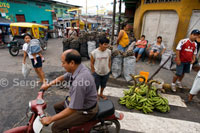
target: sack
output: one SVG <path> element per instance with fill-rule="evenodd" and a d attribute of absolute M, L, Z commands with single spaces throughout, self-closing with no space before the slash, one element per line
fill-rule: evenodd
<path fill-rule="evenodd" d="M 96 42 L 94 41 L 89 41 L 87 42 L 88 46 L 88 54 L 90 58 L 90 56 L 92 51 L 96 49 Z"/>
<path fill-rule="evenodd" d="M 133 49 L 135 45 L 136 42 L 135 41 L 131 43 L 128 47 L 127 51 L 133 51 Z"/>
<path fill-rule="evenodd" d="M 169 50 L 166 50 L 163 54 L 161 58 L 161 60 L 160 67 L 168 58 L 169 56 L 170 58 L 167 62 L 163 67 L 164 68 L 168 70 L 170 70 L 172 65 L 172 61 L 173 57 L 172 59 L 173 55 L 173 51 Z"/>
<path fill-rule="evenodd" d="M 112 67 L 111 68 L 113 77 L 116 78 L 117 78 L 121 75 L 122 71 L 122 56 L 120 55 L 118 55 L 114 57 L 112 63 Z"/>
<path fill-rule="evenodd" d="M 123 62 L 123 74 L 126 81 L 129 81 L 133 78 L 129 75 L 131 74 L 135 75 L 136 61 L 136 60 L 135 56 L 127 56 L 129 57 L 124 57 Z"/>
<path fill-rule="evenodd" d="M 31 67 L 27 64 L 22 63 L 22 73 L 25 79 L 26 78 L 27 78 L 31 70 Z"/>
<path fill-rule="evenodd" d="M 70 42 L 70 48 L 73 49 L 78 50 L 76 51 L 80 52 L 80 49 L 79 40 L 76 38 L 74 39 Z"/>

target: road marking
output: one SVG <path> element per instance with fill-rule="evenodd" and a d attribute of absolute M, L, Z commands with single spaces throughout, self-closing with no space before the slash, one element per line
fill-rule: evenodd
<path fill-rule="evenodd" d="M 185 103 L 182 101 L 181 97 L 177 95 L 163 94 L 162 93 L 163 97 L 164 97 L 168 99 L 169 103 L 169 105 L 177 106 L 182 107 L 187 107 Z M 128 89 L 120 88 L 110 87 L 106 87 L 104 91 L 104 95 L 116 97 L 122 97 L 124 96 L 123 91 Z"/>
<path fill-rule="evenodd" d="M 125 129 L 125 130 L 138 132 L 151 133 L 200 133 L 200 123 L 197 123 L 188 121 L 173 119 L 169 118 L 165 118 L 157 116 L 149 115 L 140 113 L 128 112 L 126 112 L 117 110 L 115 111 L 120 112 L 124 114 L 124 119 L 120 121 L 121 127 L 121 129 Z"/>

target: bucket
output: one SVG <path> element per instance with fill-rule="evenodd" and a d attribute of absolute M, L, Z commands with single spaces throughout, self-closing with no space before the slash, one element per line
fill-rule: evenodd
<path fill-rule="evenodd" d="M 147 82 L 149 76 L 149 72 L 140 71 L 140 75 L 144 76 L 146 80 L 145 82 Z M 142 82 L 144 80 L 140 78 L 139 81 Z"/>

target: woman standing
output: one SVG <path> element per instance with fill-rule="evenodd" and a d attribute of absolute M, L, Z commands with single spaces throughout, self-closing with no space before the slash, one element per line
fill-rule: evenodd
<path fill-rule="evenodd" d="M 29 51 L 29 45 L 31 44 L 29 44 L 32 38 L 32 36 L 28 34 L 25 34 L 24 37 L 25 44 L 23 46 L 24 56 L 23 61 L 24 65 L 26 62 L 26 58 L 28 54 L 30 60 L 31 60 L 33 68 L 35 69 L 35 71 L 37 74 L 40 80 L 39 82 L 41 83 L 45 83 L 45 77 L 44 73 L 42 69 L 42 61 L 41 57 L 37 54 L 36 55 L 37 64 L 34 63 L 34 58 Z"/>
<path fill-rule="evenodd" d="M 162 42 L 162 38 L 163 37 L 159 36 L 157 37 L 157 41 L 155 41 L 151 46 L 151 49 L 149 53 L 149 59 L 148 63 L 150 64 L 152 61 L 153 65 L 155 64 L 155 60 L 157 56 L 161 53 L 161 56 L 163 54 L 166 49 L 164 43 Z M 150 46 L 150 45 L 149 45 L 148 50 Z M 153 61 L 152 59 L 153 57 Z"/>
<path fill-rule="evenodd" d="M 120 30 L 117 41 L 118 49 L 120 51 L 125 52 L 127 45 L 128 47 L 129 42 L 129 38 L 127 34 L 128 28 L 128 24 L 123 24 L 122 26 L 122 30 Z"/>

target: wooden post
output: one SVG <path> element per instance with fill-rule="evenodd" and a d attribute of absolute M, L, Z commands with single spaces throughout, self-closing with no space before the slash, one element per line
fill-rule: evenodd
<path fill-rule="evenodd" d="M 113 17 L 112 30 L 111 43 L 112 46 L 114 42 L 114 37 L 115 23 L 115 19 L 116 5 L 116 0 L 114 0 L 113 7 Z"/>

